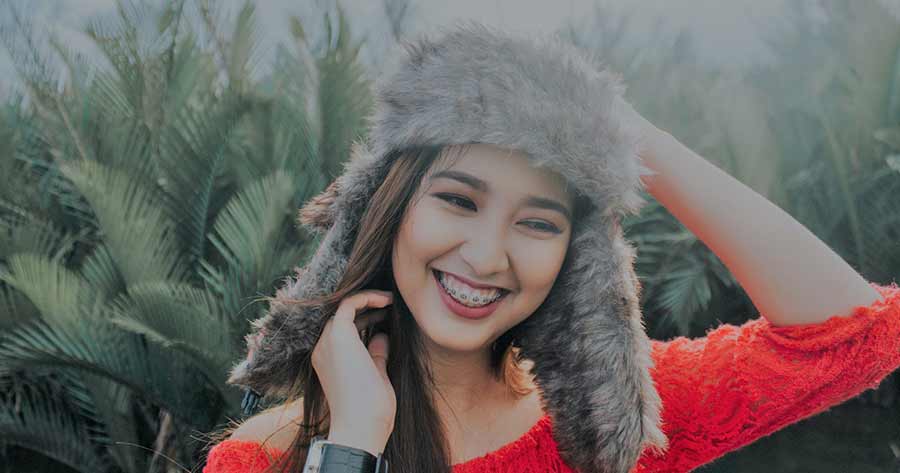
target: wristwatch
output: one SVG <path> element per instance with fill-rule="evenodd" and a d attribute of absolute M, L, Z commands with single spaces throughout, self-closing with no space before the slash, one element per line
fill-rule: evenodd
<path fill-rule="evenodd" d="M 380 454 L 376 456 L 365 450 L 333 442 L 320 435 L 313 437 L 302 473 L 388 473 L 388 461 Z"/>

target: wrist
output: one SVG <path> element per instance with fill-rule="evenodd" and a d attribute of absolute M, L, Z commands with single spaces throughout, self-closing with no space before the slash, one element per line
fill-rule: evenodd
<path fill-rule="evenodd" d="M 387 440 L 383 440 L 378 436 L 364 433 L 356 429 L 333 429 L 329 431 L 327 440 L 343 445 L 361 449 L 375 456 L 382 454 Z"/>
<path fill-rule="evenodd" d="M 658 181 L 665 172 L 665 159 L 670 159 L 674 151 L 677 142 L 672 135 L 665 131 L 657 128 L 655 128 L 642 136 L 639 145 L 639 155 L 642 166 L 647 170 L 642 170 L 640 177 L 648 192 L 656 197 L 656 188 L 658 185 Z"/>
<path fill-rule="evenodd" d="M 641 136 L 639 143 L 639 153 L 643 162 L 653 169 L 656 170 L 658 160 L 666 155 L 666 149 L 671 150 L 673 145 L 672 140 L 675 138 L 669 133 L 656 127 L 648 128 Z"/>
<path fill-rule="evenodd" d="M 380 452 L 376 453 L 366 449 L 365 442 L 359 442 L 338 432 L 326 439 L 318 435 L 312 439 L 303 469 L 303 473 L 388 473 L 389 462 Z"/>

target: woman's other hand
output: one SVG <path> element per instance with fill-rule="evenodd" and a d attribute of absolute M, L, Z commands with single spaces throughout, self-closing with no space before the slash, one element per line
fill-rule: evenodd
<path fill-rule="evenodd" d="M 639 147 L 638 154 L 642 163 L 642 167 L 640 171 L 641 176 L 658 174 L 655 161 L 656 158 L 657 142 L 663 136 L 668 134 L 657 127 L 635 110 L 632 105 L 619 96 L 616 96 L 614 105 L 615 115 L 620 121 L 621 125 L 626 129 L 630 130 L 638 136 L 639 140 Z"/>
<path fill-rule="evenodd" d="M 383 308 L 392 303 L 392 292 L 377 290 L 363 290 L 343 299 L 333 317 L 328 320 L 311 356 L 312 364 L 319 378 L 330 411 L 330 429 L 328 439 L 338 443 L 366 450 L 375 455 L 382 452 L 393 429 L 396 412 L 396 395 L 387 375 L 386 366 L 389 349 L 387 334 L 381 333 L 374 335 L 366 348 L 358 331 L 383 319 L 387 310 Z M 357 320 L 357 313 L 368 308 L 377 309 L 365 313 Z"/>

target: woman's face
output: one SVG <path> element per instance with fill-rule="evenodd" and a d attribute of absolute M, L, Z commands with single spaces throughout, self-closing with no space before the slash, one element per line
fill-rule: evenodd
<path fill-rule="evenodd" d="M 485 144 L 473 144 L 449 167 L 439 158 L 425 176 L 404 217 L 392 252 L 393 272 L 399 290 L 428 343 L 449 351 L 475 351 L 484 349 L 505 332 L 532 314 L 547 296 L 561 268 L 571 235 L 573 203 L 562 178 L 553 172 L 532 167 L 524 154 Z M 502 297 L 487 308 L 466 309 L 494 299 L 499 295 L 493 288 L 501 289 Z M 479 291 L 450 276 L 452 274 L 476 284 L 490 286 Z M 446 281 L 451 289 L 445 291 L 439 281 Z"/>

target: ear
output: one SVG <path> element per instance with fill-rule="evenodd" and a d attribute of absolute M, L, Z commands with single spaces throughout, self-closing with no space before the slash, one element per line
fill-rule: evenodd
<path fill-rule="evenodd" d="M 297 220 L 298 224 L 316 233 L 324 231 L 331 227 L 334 222 L 334 211 L 332 206 L 338 195 L 338 181 L 335 180 L 322 192 L 311 199 L 298 211 L 298 216 Z"/>

